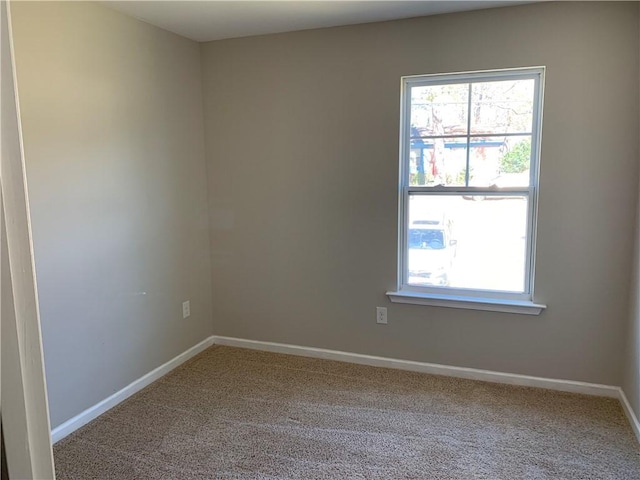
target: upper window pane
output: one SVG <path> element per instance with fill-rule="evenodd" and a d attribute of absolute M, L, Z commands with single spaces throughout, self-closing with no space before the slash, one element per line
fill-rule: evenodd
<path fill-rule="evenodd" d="M 530 182 L 531 136 L 490 136 L 486 137 L 470 137 L 469 167 L 469 185 L 476 187 L 528 187 Z"/>
<path fill-rule="evenodd" d="M 489 82 L 478 82 L 472 84 L 471 122 L 471 134 L 531 133 L 533 122 L 533 106 L 535 82 L 532 78 L 522 80 L 497 81 Z"/>
<path fill-rule="evenodd" d="M 455 138 L 439 138 L 431 139 L 415 138 L 410 140 L 409 185 L 414 186 L 464 186 L 466 179 L 467 140 L 464 136 Z"/>
<path fill-rule="evenodd" d="M 467 131 L 467 117 L 469 94 L 469 84 L 452 84 L 448 85 L 420 86 L 411 88 L 411 130 L 410 134 L 412 138 L 428 136 L 457 135 L 465 135 Z"/>

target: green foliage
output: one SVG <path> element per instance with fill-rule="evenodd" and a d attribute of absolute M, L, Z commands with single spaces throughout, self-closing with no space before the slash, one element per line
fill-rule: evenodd
<path fill-rule="evenodd" d="M 415 173 L 410 173 L 409 177 L 410 185 L 419 185 L 417 186 L 427 185 L 433 182 L 434 178 L 430 173 L 423 174 Z"/>
<path fill-rule="evenodd" d="M 461 169 L 456 176 L 456 184 L 459 185 L 465 185 L 466 183 L 466 169 Z M 471 181 L 474 177 L 474 171 L 473 167 L 470 167 L 469 172 L 469 181 Z"/>
<path fill-rule="evenodd" d="M 502 173 L 521 173 L 528 169 L 530 164 L 531 146 L 530 138 L 517 143 L 510 151 L 508 151 L 500 161 L 500 168 Z"/>

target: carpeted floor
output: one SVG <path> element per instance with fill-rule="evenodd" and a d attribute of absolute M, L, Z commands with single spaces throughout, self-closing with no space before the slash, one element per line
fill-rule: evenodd
<path fill-rule="evenodd" d="M 214 346 L 60 442 L 54 448 L 57 479 L 116 479 L 120 480 L 171 479 L 503 479 L 640 479 L 640 449 L 617 400 L 494 384 L 226 347 Z"/>

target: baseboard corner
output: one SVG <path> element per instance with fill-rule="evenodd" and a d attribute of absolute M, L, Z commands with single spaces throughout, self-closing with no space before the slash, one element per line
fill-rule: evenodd
<path fill-rule="evenodd" d="M 640 443 L 640 423 L 623 389 L 620 386 L 619 391 L 619 399 L 622 405 L 624 412 L 639 443 Z"/>

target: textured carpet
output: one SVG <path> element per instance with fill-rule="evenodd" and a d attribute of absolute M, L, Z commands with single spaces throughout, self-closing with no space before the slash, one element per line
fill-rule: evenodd
<path fill-rule="evenodd" d="M 599 479 L 640 479 L 640 449 L 617 400 L 480 382 L 226 347 L 214 346 L 54 446 L 57 479 L 182 479 Z"/>

